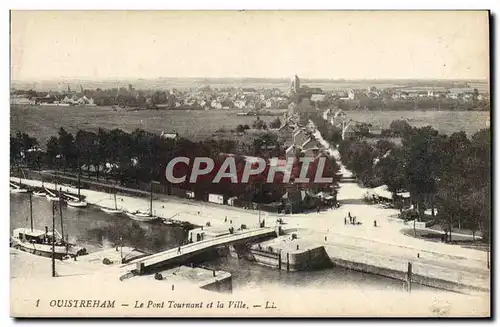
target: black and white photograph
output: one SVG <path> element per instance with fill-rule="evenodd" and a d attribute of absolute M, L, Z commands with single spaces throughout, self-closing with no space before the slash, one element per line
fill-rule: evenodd
<path fill-rule="evenodd" d="M 10 10 L 10 102 L 9 253 L 10 315 L 17 318 L 60 317 L 229 317 L 353 317 L 463 317 L 486 318 L 491 316 L 492 255 L 490 25 L 489 10 L 396 11 L 278 10 Z"/>

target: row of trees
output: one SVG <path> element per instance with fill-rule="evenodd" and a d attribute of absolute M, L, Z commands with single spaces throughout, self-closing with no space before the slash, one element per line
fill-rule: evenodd
<path fill-rule="evenodd" d="M 414 128 L 402 121 L 391 124 L 398 127 L 397 132 L 402 134 L 402 142 L 399 146 L 386 140 L 380 140 L 374 144 L 358 140 L 343 141 L 339 148 L 344 163 L 348 169 L 352 170 L 362 183 L 370 187 L 386 184 L 391 192 L 396 193 L 406 191 L 410 192 L 412 201 L 421 218 L 426 208 L 437 209 L 437 217 L 446 229 L 457 228 L 466 228 L 474 231 L 481 230 L 486 238 L 489 234 L 490 218 L 490 191 L 491 187 L 490 152 L 491 146 L 490 129 L 482 129 L 469 138 L 463 131 L 447 135 L 441 134 L 431 127 Z"/>
<path fill-rule="evenodd" d="M 23 165 L 33 169 L 54 169 L 61 173 L 79 173 L 86 178 L 112 179 L 121 184 L 133 187 L 156 180 L 168 185 L 165 175 L 165 169 L 168 162 L 175 157 L 187 157 L 191 159 L 189 166 L 181 165 L 175 166 L 174 176 L 187 176 L 186 183 L 174 185 L 201 194 L 212 193 L 270 202 L 278 200 L 285 191 L 286 185 L 281 184 L 283 173 L 276 174 L 276 184 L 264 182 L 270 169 L 269 164 L 261 174 L 256 176 L 247 183 L 232 183 L 229 178 L 223 178 L 220 183 L 212 183 L 216 173 L 227 155 L 237 152 L 237 141 L 224 139 L 220 140 L 210 139 L 200 142 L 195 142 L 182 138 L 163 138 L 156 134 L 137 129 L 130 134 L 118 129 L 110 130 L 99 129 L 96 133 L 90 131 L 80 130 L 74 135 L 61 128 L 57 136 L 52 136 L 47 142 L 45 152 L 38 147 L 38 140 L 20 132 L 11 138 L 11 165 Z M 255 138 L 253 143 L 254 153 L 264 158 L 281 151 L 277 136 L 269 132 Z M 205 157 L 214 158 L 215 168 L 212 173 L 199 178 L 195 184 L 189 182 L 194 157 Z M 312 181 L 296 187 L 324 189 L 330 188 L 332 185 L 311 185 L 318 163 L 317 159 L 309 166 L 308 175 Z M 339 168 L 334 159 L 329 159 L 323 173 L 324 177 L 336 177 Z M 236 163 L 239 180 L 247 159 L 243 154 L 234 156 Z M 293 166 L 292 181 L 299 176 L 302 165 L 297 159 Z"/>

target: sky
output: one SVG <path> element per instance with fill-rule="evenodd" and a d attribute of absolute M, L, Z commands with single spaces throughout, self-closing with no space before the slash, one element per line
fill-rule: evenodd
<path fill-rule="evenodd" d="M 351 79 L 487 79 L 489 75 L 489 38 L 488 13 L 484 11 L 392 11 L 364 11 L 129 11 L 11 11 L 11 79 L 15 81 L 80 78 L 92 79 L 180 77 L 233 77 L 288 78 L 294 74 L 304 78 Z"/>

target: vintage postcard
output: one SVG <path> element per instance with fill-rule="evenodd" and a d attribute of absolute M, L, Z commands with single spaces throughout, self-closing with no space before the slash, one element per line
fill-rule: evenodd
<path fill-rule="evenodd" d="M 12 317 L 490 317 L 491 167 L 489 24 L 489 11 L 27 11 L 11 10 L 10 169 L 10 309 Z"/>

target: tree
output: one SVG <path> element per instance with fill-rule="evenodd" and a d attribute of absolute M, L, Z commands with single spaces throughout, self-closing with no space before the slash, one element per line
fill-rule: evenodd
<path fill-rule="evenodd" d="M 257 117 L 257 118 L 252 124 L 252 126 L 253 128 L 258 130 L 267 129 L 267 125 L 264 121 L 259 118 L 261 117 Z"/>
<path fill-rule="evenodd" d="M 54 166 L 56 162 L 56 159 L 60 152 L 59 143 L 59 141 L 57 137 L 53 136 L 52 135 L 47 142 L 46 146 L 47 150 L 46 151 L 48 162 L 49 165 Z"/>
<path fill-rule="evenodd" d="M 401 136 L 405 135 L 411 131 L 412 127 L 404 120 L 396 120 L 392 122 L 391 121 L 390 127 L 389 127 L 393 134 Z"/>
<path fill-rule="evenodd" d="M 244 126 L 240 124 L 238 126 L 237 124 L 236 131 L 236 132 L 241 133 L 243 133 L 245 130 Z"/>
<path fill-rule="evenodd" d="M 87 173 L 90 178 L 90 167 L 93 163 L 94 159 L 97 155 L 96 150 L 97 140 L 97 136 L 95 133 L 82 130 L 80 130 L 76 133 L 75 140 L 75 145 L 77 153 L 78 160 L 78 170 L 84 163 L 87 168 Z"/>
<path fill-rule="evenodd" d="M 281 122 L 279 118 L 280 117 L 276 117 L 276 119 L 272 121 L 269 125 L 270 128 L 277 129 L 281 127 Z"/>
<path fill-rule="evenodd" d="M 63 161 L 64 163 L 63 168 L 65 172 L 69 165 L 70 166 L 74 165 L 74 160 L 76 157 L 76 153 L 74 145 L 74 140 L 73 135 L 67 132 L 64 128 L 60 128 L 59 133 L 59 138 L 58 142 L 59 146 L 59 152 L 62 156 Z"/>
<path fill-rule="evenodd" d="M 412 199 L 418 209 L 421 216 L 425 210 L 424 203 L 425 198 L 430 195 L 435 194 L 436 190 L 436 178 L 438 174 L 437 169 L 440 156 L 435 153 L 432 149 L 440 148 L 434 145 L 439 142 L 438 132 L 429 126 L 413 129 L 403 137 L 403 146 L 405 153 L 405 162 L 404 160 L 405 173 Z"/>

